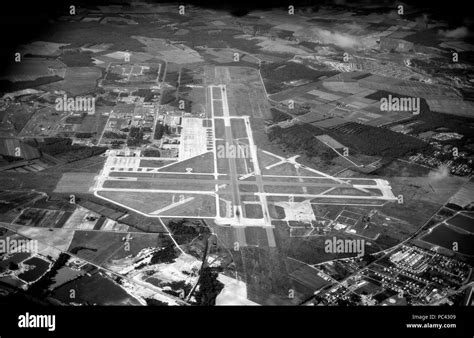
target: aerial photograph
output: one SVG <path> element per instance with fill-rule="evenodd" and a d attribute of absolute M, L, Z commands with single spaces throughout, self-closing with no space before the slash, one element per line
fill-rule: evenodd
<path fill-rule="evenodd" d="M 207 306 L 239 306 L 399 307 L 427 307 L 458 308 L 474 306 L 474 19 L 466 12 L 455 18 L 415 1 L 329 1 L 284 3 L 272 8 L 197 4 L 127 0 L 107 3 L 60 3 L 47 19 L 47 27 L 1 47 L 0 87 L 0 307 L 25 303 L 51 307 L 108 307 Z M 42 327 L 49 322 L 25 312 L 17 327 Z M 446 317 L 428 325 L 443 325 L 445 335 L 457 325 Z M 15 26 L 29 25 L 17 16 Z"/>

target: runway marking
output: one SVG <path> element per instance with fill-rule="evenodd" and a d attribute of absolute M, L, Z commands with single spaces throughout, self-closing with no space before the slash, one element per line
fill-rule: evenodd
<path fill-rule="evenodd" d="M 96 196 L 150 217 L 191 201 L 194 197 L 189 197 L 182 201 L 176 202 L 150 213 L 145 213 L 99 195 L 100 191 L 163 193 L 170 194 L 174 193 L 213 196 L 215 200 L 216 217 L 200 217 L 197 209 L 195 216 L 174 215 L 171 217 L 196 218 L 212 218 L 219 224 L 227 224 L 238 227 L 253 226 L 267 227 L 269 242 L 272 246 L 274 242 L 269 205 L 279 203 L 273 200 L 269 202 L 268 197 L 282 197 L 287 201 L 302 198 L 314 204 L 360 205 L 377 206 L 396 200 L 389 183 L 381 179 L 355 178 L 343 178 L 335 177 L 297 162 L 298 156 L 286 158 L 256 147 L 253 137 L 249 116 L 232 116 L 229 107 L 227 92 L 226 84 L 205 84 L 206 106 L 209 110 L 205 118 L 212 120 L 212 129 L 202 126 L 202 133 L 196 136 L 192 130 L 183 131 L 182 136 L 205 138 L 195 144 L 212 141 L 214 172 L 202 173 L 193 171 L 192 174 L 213 176 L 213 180 L 200 179 L 193 177 L 185 177 L 190 174 L 186 172 L 160 171 L 184 161 L 184 157 L 194 158 L 190 147 L 188 156 L 181 154 L 179 159 L 169 158 L 120 157 L 111 152 L 105 163 L 104 168 L 96 178 L 96 183 L 93 189 Z M 227 173 L 219 173 L 216 146 L 217 120 L 223 120 L 223 130 L 220 135 L 225 134 L 220 140 L 239 147 L 248 144 L 251 167 L 246 159 L 238 166 L 235 158 L 225 158 L 229 167 Z M 258 159 L 259 151 L 274 158 L 276 162 L 265 166 L 265 172 L 282 165 L 289 164 L 293 166 L 297 174 L 303 170 L 312 176 L 295 175 L 262 174 Z M 103 184 L 107 181 L 139 182 L 154 181 L 177 185 L 172 189 L 104 188 Z M 246 204 L 258 204 L 262 206 L 263 218 L 246 218 L 241 207 Z M 183 178 L 156 177 L 127 177 L 126 173 L 178 174 Z M 194 183 L 199 184 L 206 183 L 214 188 L 207 190 L 180 190 L 180 184 Z M 166 160 L 173 161 L 158 168 L 150 167 L 140 167 L 141 160 Z M 234 137 L 232 129 L 233 123 L 244 123 L 246 137 Z M 327 195 L 339 188 L 348 188 L 358 190 L 365 195 L 355 195 L 348 190 L 343 193 Z M 256 186 L 256 192 L 241 192 L 238 188 L 246 185 Z M 269 187 L 280 187 L 286 192 L 278 193 L 268 192 Z M 316 194 L 310 192 L 310 188 L 325 187 L 329 188 Z M 222 116 L 215 116 L 217 104 L 222 108 Z M 189 125 L 198 126 L 200 121 L 195 117 Z M 221 205 L 225 203 L 225 217 L 221 217 Z M 125 177 L 108 175 L 122 171 Z M 382 195 L 376 195 L 368 188 L 378 191 Z M 317 198 L 324 198 L 325 203 L 318 203 Z M 226 67 L 221 75 L 228 75 Z M 291 187 L 295 187 L 295 193 L 285 191 L 291 191 Z M 372 201 L 377 204 L 372 204 L 365 201 Z M 218 93 L 220 98 L 213 97 Z M 303 193 L 297 193 L 299 188 Z M 360 199 L 360 203 L 353 202 Z M 260 104 L 258 108 L 261 114 Z M 193 143 L 188 144 L 192 148 Z"/>

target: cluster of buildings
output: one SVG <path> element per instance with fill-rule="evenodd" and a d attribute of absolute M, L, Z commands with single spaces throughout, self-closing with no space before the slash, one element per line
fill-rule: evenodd
<path fill-rule="evenodd" d="M 449 172 L 452 174 L 460 176 L 470 176 L 472 173 L 472 159 L 468 158 L 468 154 L 464 152 L 459 152 L 457 156 L 453 156 L 454 149 L 452 145 L 445 145 L 443 146 L 439 144 L 429 143 L 439 148 L 431 154 L 427 156 L 420 153 L 410 156 L 409 159 L 411 162 L 434 168 L 444 167 L 448 168 Z M 447 157 L 450 159 L 443 159 Z"/>
<path fill-rule="evenodd" d="M 389 255 L 370 263 L 367 267 L 363 268 L 357 273 L 341 281 L 331 288 L 315 295 L 314 305 L 340 305 L 344 304 L 351 305 L 389 305 L 402 304 L 427 305 L 436 302 L 442 302 L 453 305 L 449 296 L 470 278 L 471 268 L 468 264 L 453 258 L 442 255 L 433 250 L 429 250 L 408 244 L 400 247 Z M 353 264 L 352 259 L 347 259 L 347 265 Z"/>

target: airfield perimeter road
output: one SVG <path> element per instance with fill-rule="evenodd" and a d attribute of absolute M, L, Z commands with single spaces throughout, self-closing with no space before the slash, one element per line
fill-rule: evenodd
<path fill-rule="evenodd" d="M 272 219 L 269 211 L 267 197 L 273 202 L 283 201 L 293 203 L 294 196 L 309 199 L 320 198 L 334 200 L 334 203 L 353 205 L 383 203 L 396 199 L 386 180 L 335 177 L 303 165 L 296 161 L 297 156 L 285 158 L 256 147 L 251 126 L 253 112 L 243 115 L 233 111 L 234 103 L 229 107 L 229 99 L 236 100 L 230 80 L 225 79 L 221 84 L 206 83 L 206 102 L 210 103 L 209 107 L 214 133 L 206 132 L 213 135 L 213 152 L 214 173 L 196 171 L 185 173 L 180 166 L 174 172 L 171 166 L 164 169 L 142 166 L 140 159 L 116 157 L 107 160 L 104 169 L 98 177 L 94 192 L 107 191 L 161 194 L 174 194 L 207 195 L 215 197 L 216 209 L 222 211 L 221 202 L 225 203 L 226 215 L 215 217 L 223 224 L 230 224 L 234 226 L 259 226 L 272 227 Z M 216 150 L 217 146 L 235 149 L 247 146 L 249 151 L 244 159 L 239 155 L 229 155 L 233 152 L 224 151 L 224 155 Z M 259 204 L 263 214 L 263 218 L 251 218 L 246 212 L 253 212 L 251 208 L 247 208 L 247 204 Z M 261 170 L 258 152 L 276 159 Z M 220 173 L 216 156 L 225 156 L 219 160 L 225 170 Z M 180 217 L 185 215 L 171 214 L 167 216 Z M 198 122 L 194 127 L 190 128 L 202 128 Z M 298 168 L 304 171 L 305 175 L 300 175 Z M 110 202 L 118 203 L 112 198 Z M 197 216 L 187 215 L 187 217 L 201 217 Z M 95 194 L 101 198 L 108 198 Z M 318 200 L 310 202 L 316 204 Z"/>

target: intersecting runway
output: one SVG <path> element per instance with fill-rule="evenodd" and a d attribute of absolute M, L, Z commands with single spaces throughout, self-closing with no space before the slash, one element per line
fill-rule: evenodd
<path fill-rule="evenodd" d="M 379 179 L 345 178 L 334 177 L 325 173 L 298 163 L 297 156 L 285 158 L 257 148 L 254 142 L 249 116 L 235 116 L 230 112 L 226 84 L 208 85 L 206 92 L 206 98 L 209 104 L 210 114 L 207 119 L 212 125 L 212 131 L 204 132 L 203 123 L 193 116 L 189 122 L 183 116 L 183 125 L 182 138 L 186 138 L 186 152 L 165 166 L 149 167 L 142 165 L 142 158 L 132 157 L 109 157 L 101 173 L 97 178 L 94 189 L 97 196 L 129 208 L 151 217 L 213 218 L 217 223 L 238 226 L 257 226 L 272 227 L 269 206 L 273 204 L 291 205 L 296 203 L 382 206 L 388 202 L 396 200 L 387 181 Z M 143 194 L 149 197 L 147 203 L 152 205 L 156 202 L 156 209 L 150 213 L 148 204 L 145 211 L 136 206 L 136 201 L 127 199 L 126 192 Z M 231 147 L 248 150 L 245 157 L 233 156 L 231 152 L 219 152 L 218 147 Z M 206 142 L 205 138 L 212 140 L 212 148 L 203 146 Z M 203 216 L 202 208 L 207 208 L 207 213 Z M 114 197 L 114 192 L 120 195 L 120 199 Z M 209 200 L 215 201 L 209 206 Z"/>

